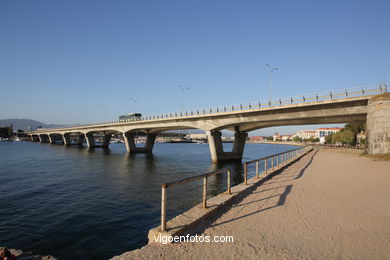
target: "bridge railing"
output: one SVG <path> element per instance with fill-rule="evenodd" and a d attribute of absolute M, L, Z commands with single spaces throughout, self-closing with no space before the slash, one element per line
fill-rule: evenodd
<path fill-rule="evenodd" d="M 77 127 L 87 127 L 91 126 L 113 124 L 143 121 L 178 118 L 182 118 L 191 116 L 208 115 L 230 112 L 259 109 L 261 108 L 278 107 L 286 105 L 329 100 L 335 100 L 350 97 L 366 96 L 388 92 L 387 84 L 380 84 L 378 85 L 366 86 L 362 87 L 320 92 L 293 96 L 270 100 L 264 101 L 259 101 L 239 104 L 222 106 L 207 108 L 179 112 L 160 114 L 159 115 L 147 116 L 142 117 L 140 121 L 139 119 L 121 121 L 117 120 L 95 124 L 81 125 Z"/>
<path fill-rule="evenodd" d="M 266 101 L 252 102 L 241 104 L 230 105 L 207 108 L 193 110 L 180 112 L 170 113 L 163 114 L 143 117 L 141 120 L 152 120 L 170 118 L 176 118 L 192 116 L 214 114 L 226 112 L 231 112 L 255 109 L 271 107 L 276 107 L 286 105 L 303 103 L 308 102 L 322 101 L 352 97 L 364 96 L 384 93 L 387 92 L 387 84 L 378 84 L 380 85 L 362 87 L 320 92 L 293 96 L 270 100 Z"/>
<path fill-rule="evenodd" d="M 244 163 L 244 171 L 243 175 L 244 179 L 244 184 L 248 185 L 248 166 L 254 164 L 256 165 L 255 178 L 259 179 L 261 174 L 265 177 L 269 174 L 279 169 L 290 162 L 312 150 L 312 146 L 305 146 L 285 152 L 275 154 L 250 161 Z M 232 194 L 231 189 L 231 168 L 225 168 L 218 170 L 187 178 L 167 183 L 161 185 L 161 231 L 166 231 L 167 205 L 167 190 L 172 187 L 196 181 L 202 180 L 202 208 L 207 208 L 208 182 L 208 178 L 212 176 L 226 174 L 227 179 L 226 182 L 226 193 L 230 195 Z"/>

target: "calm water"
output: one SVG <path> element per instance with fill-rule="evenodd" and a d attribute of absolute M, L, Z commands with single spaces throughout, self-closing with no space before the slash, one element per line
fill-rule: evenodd
<path fill-rule="evenodd" d="M 212 165 L 207 144 L 155 144 L 153 155 L 138 154 L 134 155 L 127 155 L 123 144 L 111 144 L 109 152 L 98 149 L 93 151 L 83 148 L 27 142 L 0 142 L 0 237 L 0 245 L 46 255 L 50 254 L 60 259 L 105 259 L 142 246 L 146 244 L 148 230 L 160 224 L 160 214 L 161 184 L 219 168 L 229 167 L 233 169 L 233 183 L 242 182 L 241 172 L 241 163 Z M 190 186 L 168 189 L 168 217 L 170 218 L 194 205 L 200 201 L 200 182 Z M 245 148 L 244 161 L 296 148 L 291 146 L 263 144 L 247 144 Z M 226 178 L 217 176 L 209 180 L 210 194 L 217 194 L 225 188 Z M 224 148 L 231 149 L 232 144 L 226 144 Z"/>

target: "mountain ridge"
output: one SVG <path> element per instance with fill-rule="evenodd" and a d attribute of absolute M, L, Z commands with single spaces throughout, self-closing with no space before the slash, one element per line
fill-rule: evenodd
<path fill-rule="evenodd" d="M 50 124 L 46 124 L 39 121 L 34 120 L 30 119 L 21 119 L 12 118 L 8 119 L 0 119 L 0 127 L 4 127 L 12 125 L 14 130 L 15 131 L 19 129 L 23 130 L 24 131 L 32 131 L 37 129 L 38 128 L 47 128 L 62 127 L 65 125 Z"/>

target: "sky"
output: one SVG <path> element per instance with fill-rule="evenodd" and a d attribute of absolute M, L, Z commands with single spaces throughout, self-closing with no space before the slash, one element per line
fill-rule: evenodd
<path fill-rule="evenodd" d="M 211 0 L 203 1 L 159 1 L 155 0 L 73 1 L 35 1 L 0 0 L 0 119 L 13 118 L 27 118 L 54 124 L 79 124 L 100 122 L 117 119 L 119 115 L 135 111 L 147 115 L 175 112 L 183 109 L 194 109 L 244 103 L 268 99 L 270 86 L 268 64 L 279 68 L 273 72 L 272 94 L 274 98 L 370 85 L 386 82 L 390 84 L 390 1 L 298 1 L 248 1 Z M 275 128 L 254 131 L 254 134 L 287 133 L 296 130 L 300 127 Z M 183 93 L 178 85 L 187 88 Z"/>

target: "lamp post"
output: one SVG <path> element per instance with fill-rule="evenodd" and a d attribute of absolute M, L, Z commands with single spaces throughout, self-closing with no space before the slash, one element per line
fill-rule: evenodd
<path fill-rule="evenodd" d="M 180 90 L 181 88 L 182 96 L 182 104 L 181 111 L 183 114 L 184 110 L 184 92 L 189 90 L 189 89 L 188 87 L 184 87 L 179 85 L 177 86 Z M 181 131 L 179 129 L 179 136 L 181 135 Z"/>
<path fill-rule="evenodd" d="M 109 106 L 102 105 L 101 106 L 103 109 L 104 115 L 103 113 L 104 121 L 105 123 L 106 120 L 106 110 L 108 107 Z"/>
<path fill-rule="evenodd" d="M 269 64 L 265 64 L 266 68 L 268 68 L 270 74 L 269 83 L 270 84 L 269 89 L 269 99 L 271 102 L 272 98 L 272 77 L 273 71 L 278 70 L 278 67 L 274 67 Z"/>
<path fill-rule="evenodd" d="M 181 89 L 182 93 L 182 103 L 181 112 L 184 112 L 184 92 L 190 89 L 188 87 L 184 87 L 179 85 L 177 87 Z"/>

